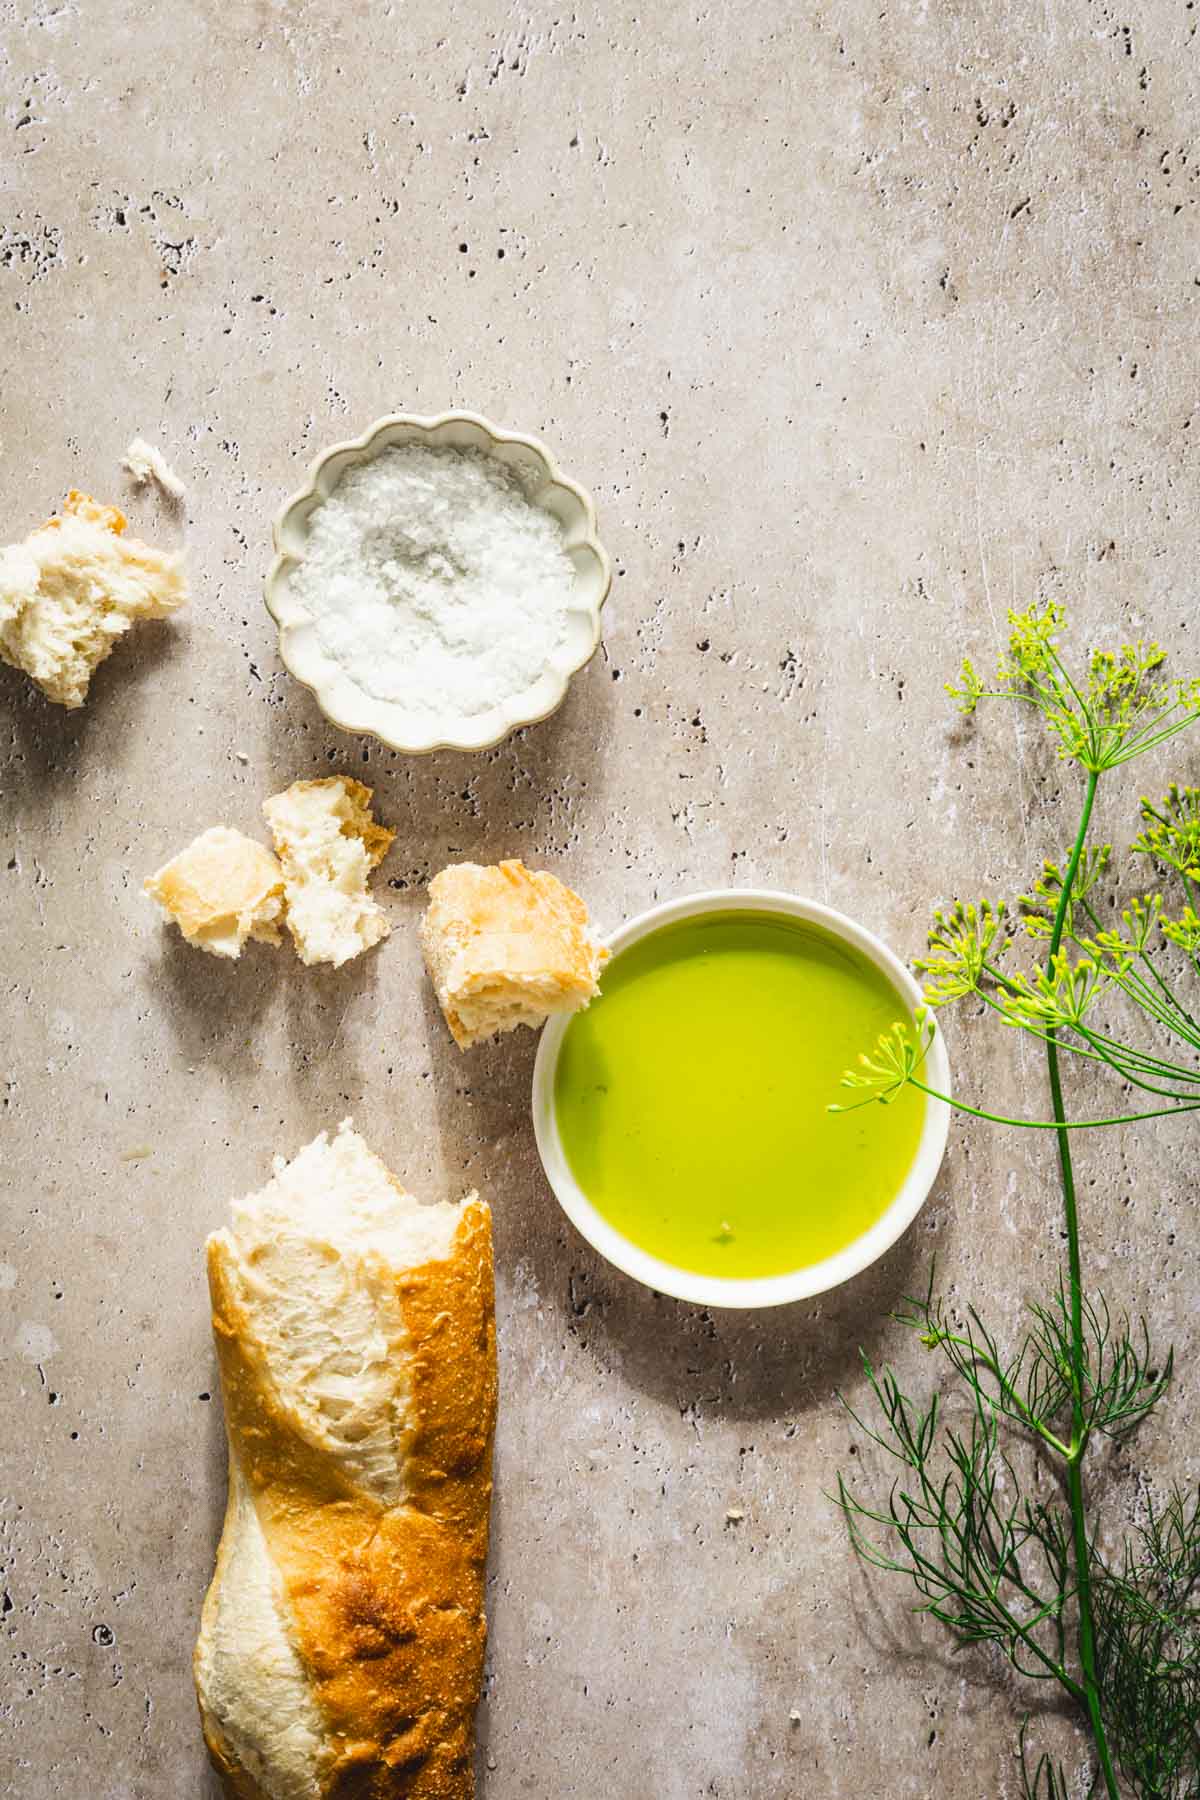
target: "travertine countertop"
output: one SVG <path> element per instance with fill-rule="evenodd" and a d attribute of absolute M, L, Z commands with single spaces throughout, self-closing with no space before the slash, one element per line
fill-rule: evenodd
<path fill-rule="evenodd" d="M 450 858 L 517 855 L 566 875 L 606 924 L 672 893 L 725 883 L 788 886 L 843 908 L 914 955 L 932 902 L 963 891 L 1020 891 L 1072 811 L 1071 775 L 1003 713 L 962 729 L 940 690 L 964 649 L 991 656 L 1011 602 L 1064 596 L 1082 628 L 1145 629 L 1196 655 L 1197 18 L 1180 0 L 1119 12 L 1080 0 L 999 5 L 547 4 L 35 0 L 2 6 L 2 536 L 21 537 L 72 484 L 119 499 L 119 454 L 138 431 L 161 446 L 186 480 L 194 604 L 173 623 L 142 628 L 101 670 L 85 713 L 66 716 L 2 670 L 3 771 L 3 1474 L 0 1771 L 21 1800 L 209 1795 L 188 1664 L 224 1497 L 223 1452 L 200 1249 L 231 1197 L 346 1112 L 415 1189 L 437 1196 L 478 1184 L 496 1208 L 503 1390 L 480 1775 L 485 1800 L 773 1800 L 1014 1795 L 1015 1700 L 855 1570 L 826 1494 L 853 1441 L 834 1389 L 858 1392 L 857 1352 L 911 1354 L 883 1316 L 937 1253 L 944 1278 L 1011 1327 L 1023 1295 L 1052 1279 L 1059 1224 L 1046 1145 L 961 1123 L 921 1223 L 875 1271 L 832 1298 L 761 1318 L 714 1316 L 643 1293 L 600 1263 L 566 1225 L 538 1172 L 527 1113 L 532 1035 L 459 1056 L 428 997 L 413 930 L 427 876 Z M 260 596 L 272 515 L 316 449 L 388 410 L 457 406 L 539 433 L 595 495 L 616 572 L 604 647 L 554 719 L 487 754 L 410 761 L 336 735 L 279 665 Z M 261 950 L 228 967 L 182 946 L 140 894 L 142 876 L 214 821 L 256 831 L 261 798 L 294 778 L 343 768 L 371 782 L 398 842 L 384 871 L 393 938 L 339 974 Z M 1086 1236 L 1111 1290 L 1195 1350 L 1194 1142 L 1180 1128 L 1086 1144 Z M 960 1026 L 951 1038 L 962 1087 L 1017 1109 L 1041 1104 L 1036 1061 L 1009 1038 Z M 1195 1479 L 1196 1391 L 1188 1356 L 1170 1408 L 1139 1449 L 1143 1466 Z M 135 526 L 172 543 L 183 527 L 151 497 L 129 500 Z M 1105 825 L 1126 842 L 1136 789 Z"/>

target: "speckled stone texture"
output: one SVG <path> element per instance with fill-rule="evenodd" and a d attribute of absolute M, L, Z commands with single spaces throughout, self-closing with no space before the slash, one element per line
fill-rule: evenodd
<path fill-rule="evenodd" d="M 875 1271 L 827 1299 L 758 1318 L 709 1314 L 644 1293 L 601 1263 L 564 1222 L 538 1170 L 527 1110 L 533 1036 L 459 1055 L 423 982 L 415 934 L 423 881 L 449 858 L 517 856 L 565 875 L 607 924 L 674 893 L 726 883 L 786 886 L 850 911 L 911 957 L 936 899 L 1021 889 L 1073 820 L 1077 782 L 1012 714 L 959 724 L 940 689 L 964 650 L 991 657 L 1011 603 L 1062 595 L 1081 631 L 1151 631 L 1186 656 L 1196 648 L 1197 59 L 1192 5 L 1033 4 L 540 3 L 4 3 L 0 260 L 3 535 L 21 537 L 73 484 L 120 499 L 119 455 L 136 431 L 159 443 L 191 487 L 185 527 L 151 496 L 128 501 L 135 528 L 190 550 L 195 603 L 173 623 L 141 628 L 100 671 L 86 712 L 67 716 L 3 670 L 3 1458 L 1 1777 L 22 1800 L 210 1795 L 188 1665 L 224 1498 L 223 1446 L 200 1247 L 234 1195 L 347 1112 L 413 1188 L 434 1197 L 477 1185 L 495 1205 L 503 1388 L 480 1765 L 485 1800 L 1012 1796 L 1018 1695 L 903 1609 L 908 1596 L 858 1574 L 826 1493 L 857 1446 L 834 1390 L 861 1395 L 858 1345 L 929 1377 L 885 1314 L 937 1256 L 946 1282 L 1011 1330 L 1023 1297 L 1052 1283 L 1061 1239 L 1046 1142 L 962 1123 L 922 1220 Z M 556 717 L 488 754 L 410 761 L 336 734 L 279 665 L 261 597 L 272 515 L 318 449 L 388 410 L 457 406 L 539 433 L 594 493 L 616 573 L 603 648 Z M 256 946 L 230 967 L 186 948 L 141 896 L 141 878 L 208 824 L 259 831 L 261 799 L 290 780 L 341 768 L 370 781 L 398 843 L 380 875 L 394 936 L 336 974 Z M 1132 1469 L 1196 1479 L 1194 1136 L 1181 1124 L 1081 1144 L 1090 1267 L 1182 1350 L 1170 1409 L 1114 1471 L 1113 1523 L 1132 1504 Z M 1041 1114 L 1046 1104 L 1034 1051 L 964 1019 L 950 1036 L 963 1095 Z M 1127 842 L 1140 786 L 1198 771 L 1196 747 L 1112 790 L 1101 828 Z"/>

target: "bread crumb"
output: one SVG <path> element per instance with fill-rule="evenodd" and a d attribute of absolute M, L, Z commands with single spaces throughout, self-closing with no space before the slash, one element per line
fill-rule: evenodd
<path fill-rule="evenodd" d="M 241 765 L 248 765 L 250 759 L 247 753 L 238 749 L 235 753 L 235 758 Z"/>
<path fill-rule="evenodd" d="M 182 556 L 157 550 L 137 539 L 123 537 L 127 521 L 122 513 L 72 489 L 61 511 L 23 541 L 0 549 L 0 659 L 27 674 L 48 699 L 71 710 L 84 705 L 94 670 L 111 652 L 118 638 L 140 619 L 166 617 L 189 598 Z"/>
<path fill-rule="evenodd" d="M 350 776 L 338 776 L 299 782 L 264 802 L 263 810 L 272 832 L 285 880 L 286 922 L 298 955 L 305 964 L 330 963 L 336 967 L 387 937 L 391 929 L 382 910 L 367 891 L 368 877 L 389 850 L 395 834 L 377 823 L 370 810 L 372 790 Z"/>
<path fill-rule="evenodd" d="M 789 1711 L 789 1723 L 796 1724 L 802 1722 L 803 1716 L 801 1712 L 794 1708 Z"/>
<path fill-rule="evenodd" d="M 728 1523 L 737 1523 L 743 1521 L 746 1515 L 743 1509 L 736 1507 L 729 1507 L 725 1513 L 725 1518 Z"/>
<path fill-rule="evenodd" d="M 170 467 L 159 450 L 140 437 L 134 437 L 120 462 L 137 486 L 143 486 L 152 481 L 157 485 L 167 499 L 176 504 L 181 503 L 186 495 L 185 485 Z"/>
<path fill-rule="evenodd" d="M 137 1145 L 120 1152 L 120 1162 L 128 1163 L 148 1158 L 153 1155 L 153 1148 L 148 1145 Z"/>

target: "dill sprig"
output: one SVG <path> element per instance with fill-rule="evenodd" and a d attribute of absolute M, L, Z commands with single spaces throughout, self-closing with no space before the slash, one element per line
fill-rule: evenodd
<path fill-rule="evenodd" d="M 1141 831 L 1129 851 L 1150 863 L 1163 887 L 1115 901 L 1113 846 L 1088 840 L 1100 780 L 1200 719 L 1200 683 L 1165 680 L 1163 649 L 1153 642 L 1093 651 L 1084 676 L 1074 679 L 1058 649 L 1063 610 L 1052 604 L 1010 615 L 1009 648 L 990 684 L 967 661 L 952 695 L 967 714 L 988 698 L 1014 699 L 1039 711 L 1061 757 L 1079 765 L 1086 782 L 1075 837 L 1064 859 L 1047 863 L 1015 906 L 986 899 L 936 911 L 920 962 L 926 1005 L 892 1026 L 842 1079 L 856 1097 L 831 1111 L 890 1101 L 908 1085 L 940 1098 L 923 1076 L 938 1009 L 969 998 L 1044 1046 L 1050 1118 L 1009 1118 L 953 1100 L 958 1111 L 1056 1136 L 1067 1258 L 1052 1298 L 1030 1303 L 1016 1345 L 1007 1351 L 973 1305 L 957 1312 L 930 1287 L 897 1316 L 948 1369 L 964 1406 L 911 1398 L 892 1369 L 863 1364 L 871 1410 L 850 1415 L 896 1469 L 888 1496 L 873 1503 L 839 1477 L 837 1496 L 856 1549 L 869 1565 L 908 1577 L 926 1611 L 965 1644 L 990 1644 L 1024 1677 L 1053 1684 L 1081 1709 L 1095 1751 L 1091 1793 L 1151 1800 L 1200 1800 L 1200 1497 L 1175 1490 L 1159 1505 L 1149 1495 L 1116 1560 L 1103 1555 L 1089 1487 L 1089 1452 L 1099 1439 L 1126 1439 L 1161 1401 L 1173 1374 L 1173 1354 L 1156 1355 L 1145 1320 L 1134 1325 L 1085 1286 L 1072 1142 L 1074 1132 L 1200 1109 L 1200 1003 L 1182 985 L 1200 974 L 1200 789 L 1172 786 L 1162 801 L 1141 800 Z M 1063 1095 L 1064 1057 L 1105 1067 L 1141 1097 L 1137 1110 L 1099 1118 L 1068 1118 Z M 1032 1760 L 1026 1720 L 1019 1739 L 1019 1763 L 1025 1800 L 1068 1800 L 1069 1779 L 1047 1752 Z M 1134 1037 L 1113 1020 L 1131 1005 L 1150 1029 Z M 1018 940 L 1036 947 L 1040 959 L 1029 969 L 1013 964 Z"/>

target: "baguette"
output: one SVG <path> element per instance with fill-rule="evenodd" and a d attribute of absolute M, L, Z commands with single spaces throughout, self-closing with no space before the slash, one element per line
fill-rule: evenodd
<path fill-rule="evenodd" d="M 276 1172 L 265 1189 L 232 1207 L 232 1224 L 208 1241 L 209 1282 L 229 1446 L 229 1504 L 194 1659 L 204 1738 L 229 1795 L 248 1800 L 469 1800 L 473 1793 L 474 1714 L 481 1687 L 486 1628 L 483 1605 L 496 1383 L 490 1211 L 473 1195 L 459 1205 L 422 1206 L 402 1189 L 346 1121 L 331 1142 L 324 1133 Z"/>

